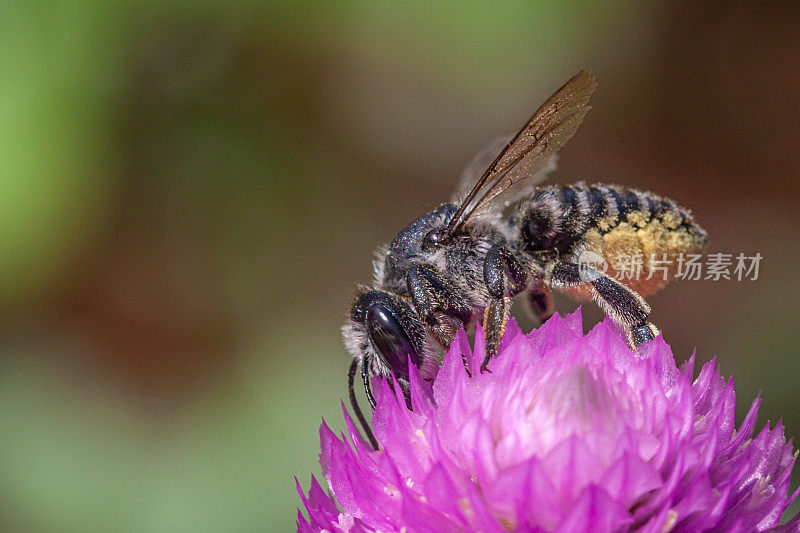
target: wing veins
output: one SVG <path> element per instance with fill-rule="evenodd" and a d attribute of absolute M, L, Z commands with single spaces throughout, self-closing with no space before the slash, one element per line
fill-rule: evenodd
<path fill-rule="evenodd" d="M 450 236 L 460 227 L 483 205 L 515 184 L 536 173 L 535 171 L 517 178 L 510 174 L 522 161 L 529 159 L 527 165 L 534 170 L 537 164 L 546 164 L 547 158 L 541 157 L 554 154 L 572 136 L 588 110 L 587 103 L 596 85 L 594 77 L 588 71 L 581 71 L 560 88 L 542 105 L 525 125 L 495 158 L 463 201 L 447 226 L 447 232 Z M 473 203 L 474 198 L 483 190 L 483 194 Z M 512 156 L 508 162 L 502 161 L 508 156 Z M 554 149 L 548 152 L 553 142 Z M 531 154 L 536 148 L 536 153 Z"/>

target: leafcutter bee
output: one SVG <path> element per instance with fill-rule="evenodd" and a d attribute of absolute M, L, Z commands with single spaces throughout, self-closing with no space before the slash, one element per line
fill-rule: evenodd
<path fill-rule="evenodd" d="M 589 108 L 587 104 L 597 84 L 589 72 L 581 71 L 550 97 L 511 141 L 489 149 L 469 166 L 453 201 L 441 205 L 410 223 L 387 245 L 377 251 L 372 285 L 360 289 L 343 330 L 344 341 L 353 358 L 349 374 L 350 401 L 372 444 L 378 445 L 356 402 L 352 381 L 360 370 L 369 403 L 376 407 L 369 380 L 373 375 L 394 376 L 408 397 L 409 362 L 417 367 L 424 379 L 433 379 L 442 355 L 460 328 L 474 320 L 481 320 L 486 342 L 485 357 L 479 371 L 486 371 L 502 339 L 513 297 L 525 291 L 532 310 L 541 322 L 553 315 L 550 289 L 558 289 L 581 299 L 593 299 L 625 332 L 632 348 L 656 337 L 660 332 L 649 320 L 650 308 L 642 297 L 661 289 L 676 273 L 678 255 L 699 252 L 707 245 L 707 235 L 688 211 L 671 199 L 627 187 L 584 183 L 536 187 L 554 169 L 556 152 L 572 137 Z M 641 271 L 635 276 L 619 276 L 624 261 L 631 257 L 641 257 Z M 657 276 L 652 276 L 652 257 L 670 265 Z M 594 268 L 585 258 L 597 258 L 606 268 Z"/>

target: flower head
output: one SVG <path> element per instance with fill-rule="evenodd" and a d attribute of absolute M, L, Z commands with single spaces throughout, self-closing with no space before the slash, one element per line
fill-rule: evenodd
<path fill-rule="evenodd" d="M 351 445 L 344 434 L 338 438 L 323 421 L 321 429 L 322 468 L 333 499 L 313 478 L 308 498 L 298 486 L 308 518 L 298 511 L 298 531 L 571 531 L 743 531 L 763 531 L 775 528 L 792 498 L 786 496 L 795 456 L 780 424 L 754 433 L 758 398 L 737 430 L 734 420 L 735 396 L 733 382 L 722 379 L 714 361 L 707 362 L 692 383 L 693 358 L 678 369 L 669 348 L 660 337 L 633 352 L 608 319 L 584 336 L 579 312 L 565 318 L 555 317 L 527 336 L 510 320 L 500 351 L 490 365 L 491 373 L 467 372 L 462 363 L 462 353 L 471 369 L 483 360 L 484 340 L 479 327 L 473 352 L 463 331 L 453 342 L 432 386 L 413 371 L 410 377 L 412 410 L 408 409 L 400 387 L 381 383 L 372 426 L 382 449 L 373 452 L 344 411 Z M 779 530 L 798 531 L 797 517 Z"/>

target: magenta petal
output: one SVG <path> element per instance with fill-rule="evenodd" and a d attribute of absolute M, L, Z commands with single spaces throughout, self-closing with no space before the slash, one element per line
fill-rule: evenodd
<path fill-rule="evenodd" d="M 519 523 L 523 523 L 531 527 L 537 526 L 552 530 L 560 523 L 562 516 L 562 507 L 558 497 L 554 481 L 547 474 L 540 461 L 533 457 L 527 464 L 527 468 L 517 501 L 517 508 L 516 512 Z"/>
<path fill-rule="evenodd" d="M 800 513 L 793 518 L 784 524 L 775 527 L 768 530 L 773 533 L 800 533 Z"/>
<path fill-rule="evenodd" d="M 316 530 L 311 527 L 305 519 L 301 511 L 299 509 L 297 513 L 296 528 L 299 533 L 312 533 Z"/>
<path fill-rule="evenodd" d="M 345 420 L 348 435 L 355 449 L 356 453 L 359 457 L 364 457 L 372 450 L 371 446 L 364 439 L 352 420 L 343 402 L 341 405 Z"/>
<path fill-rule="evenodd" d="M 301 512 L 298 509 L 298 530 L 302 529 L 313 532 L 315 527 L 325 527 L 329 524 L 334 523 L 338 520 L 339 511 L 334 502 L 327 493 L 325 493 L 316 480 L 312 475 L 312 486 L 309 492 L 309 498 L 304 494 L 298 480 L 295 477 L 296 487 L 305 508 L 309 516 L 309 522 L 306 522 Z"/>
<path fill-rule="evenodd" d="M 634 521 L 626 509 L 601 488 L 593 485 L 585 488 L 574 505 L 555 531 L 562 533 L 597 533 L 619 531 Z"/>
<path fill-rule="evenodd" d="M 661 486 L 662 480 L 657 470 L 651 465 L 636 455 L 626 451 L 623 455 L 602 474 L 603 485 L 613 497 L 627 508 L 633 506 L 634 502 L 643 495 L 656 490 Z"/>

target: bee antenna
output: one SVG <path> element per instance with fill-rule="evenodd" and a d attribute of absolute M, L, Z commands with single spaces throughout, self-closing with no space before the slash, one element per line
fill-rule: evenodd
<path fill-rule="evenodd" d="M 367 438 L 372 446 L 375 450 L 379 450 L 379 445 L 372 431 L 361 410 L 356 397 L 354 387 L 354 380 L 358 367 L 358 361 L 354 358 L 350 366 L 348 376 L 348 387 L 350 403 L 362 427 Z"/>

